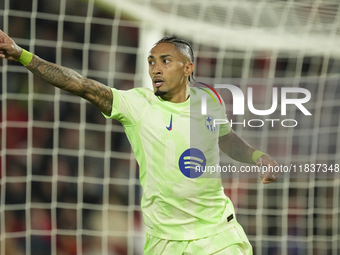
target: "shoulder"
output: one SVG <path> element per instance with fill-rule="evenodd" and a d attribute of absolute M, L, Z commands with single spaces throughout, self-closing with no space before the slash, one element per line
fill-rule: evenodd
<path fill-rule="evenodd" d="M 190 97 L 197 100 L 201 102 L 202 98 L 205 97 L 208 102 L 212 101 L 216 103 L 217 104 L 224 105 L 224 103 L 222 98 L 220 95 L 213 87 L 209 86 L 203 86 L 201 87 L 190 87 Z"/>
<path fill-rule="evenodd" d="M 112 91 L 114 95 L 118 95 L 122 97 L 134 99 L 144 99 L 148 101 L 154 98 L 155 98 L 155 96 L 152 90 L 148 88 L 142 87 L 138 88 L 135 88 L 127 90 L 118 90 L 114 88 L 111 88 Z"/>
<path fill-rule="evenodd" d="M 139 88 L 135 88 L 130 90 L 133 91 L 135 93 L 136 93 L 145 98 L 156 98 L 156 96 L 155 96 L 153 91 L 150 89 L 145 87 L 141 87 Z"/>

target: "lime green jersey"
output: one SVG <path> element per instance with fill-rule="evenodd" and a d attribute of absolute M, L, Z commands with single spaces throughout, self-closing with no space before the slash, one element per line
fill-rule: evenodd
<path fill-rule="evenodd" d="M 197 168 L 208 166 L 216 166 L 219 162 L 219 156 L 218 137 L 230 132 L 230 124 L 214 125 L 212 119 L 225 119 L 225 106 L 217 100 L 212 100 L 211 96 L 207 96 L 208 115 L 202 115 L 201 110 L 201 98 L 206 92 L 197 88 L 190 88 L 190 96 L 188 100 L 182 103 L 172 103 L 155 96 L 149 88 L 136 88 L 131 90 L 123 91 L 112 89 L 113 95 L 113 103 L 111 115 L 104 117 L 116 119 L 122 123 L 135 155 L 140 168 L 140 180 L 143 191 L 143 195 L 141 204 L 146 232 L 151 235 L 164 239 L 177 240 L 192 240 L 216 234 L 225 230 L 226 224 L 226 219 L 231 213 L 225 209 L 230 201 L 225 195 L 219 175 L 212 176 L 206 172 L 197 172 Z"/>

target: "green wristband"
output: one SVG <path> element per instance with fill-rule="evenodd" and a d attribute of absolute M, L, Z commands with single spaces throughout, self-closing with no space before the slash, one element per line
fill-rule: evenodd
<path fill-rule="evenodd" d="M 24 65 L 25 66 L 27 66 L 31 61 L 33 57 L 33 54 L 32 53 L 27 51 L 23 49 L 22 48 L 22 53 L 18 59 L 15 61 L 17 61 Z"/>
<path fill-rule="evenodd" d="M 267 155 L 267 154 L 257 150 L 253 152 L 252 156 L 252 160 L 256 163 L 257 163 L 257 159 L 258 159 L 263 155 Z"/>

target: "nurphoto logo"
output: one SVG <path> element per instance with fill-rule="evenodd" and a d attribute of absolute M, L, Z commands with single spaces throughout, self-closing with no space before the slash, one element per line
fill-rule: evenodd
<path fill-rule="evenodd" d="M 311 99 L 311 95 L 310 91 L 304 88 L 288 87 L 282 87 L 280 93 L 281 91 L 281 116 L 287 116 L 287 105 L 295 105 L 304 115 L 308 116 L 312 115 L 306 108 L 303 104 L 307 103 Z M 214 119 L 213 124 L 214 126 L 230 122 L 231 125 L 236 124 L 242 124 L 245 128 L 246 124 L 251 127 L 262 127 L 266 122 L 270 124 L 273 128 L 276 122 L 280 122 L 283 127 L 294 127 L 298 125 L 297 120 L 293 119 L 286 119 L 282 120 L 278 119 L 251 119 L 247 121 L 244 118 L 243 122 L 233 122 L 232 120 L 224 119 Z M 226 84 L 215 84 L 213 89 L 210 85 L 209 88 L 212 89 L 215 94 L 218 94 L 214 88 L 221 89 L 227 89 L 231 92 L 233 100 L 233 115 L 244 115 L 245 111 L 245 97 L 241 89 L 234 85 Z M 247 104 L 249 111 L 255 115 L 260 116 L 264 116 L 269 115 L 273 113 L 277 110 L 278 104 L 278 88 L 276 87 L 272 88 L 272 104 L 270 108 L 265 110 L 261 110 L 255 109 L 253 102 L 253 88 L 248 86 L 247 91 Z M 207 98 L 205 94 L 203 94 L 201 100 L 201 114 L 206 116 L 207 112 Z M 305 97 L 292 99 L 287 97 L 288 93 L 294 93 L 303 94 Z"/>

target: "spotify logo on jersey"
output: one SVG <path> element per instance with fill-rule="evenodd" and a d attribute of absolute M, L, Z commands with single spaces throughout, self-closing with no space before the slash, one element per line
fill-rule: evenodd
<path fill-rule="evenodd" d="M 182 154 L 179 159 L 179 167 L 181 171 L 186 177 L 191 178 L 196 178 L 202 175 L 204 171 L 197 171 L 197 169 L 205 169 L 206 163 L 206 159 L 203 153 L 203 152 L 198 149 L 194 148 L 190 148 L 185 151 Z"/>

